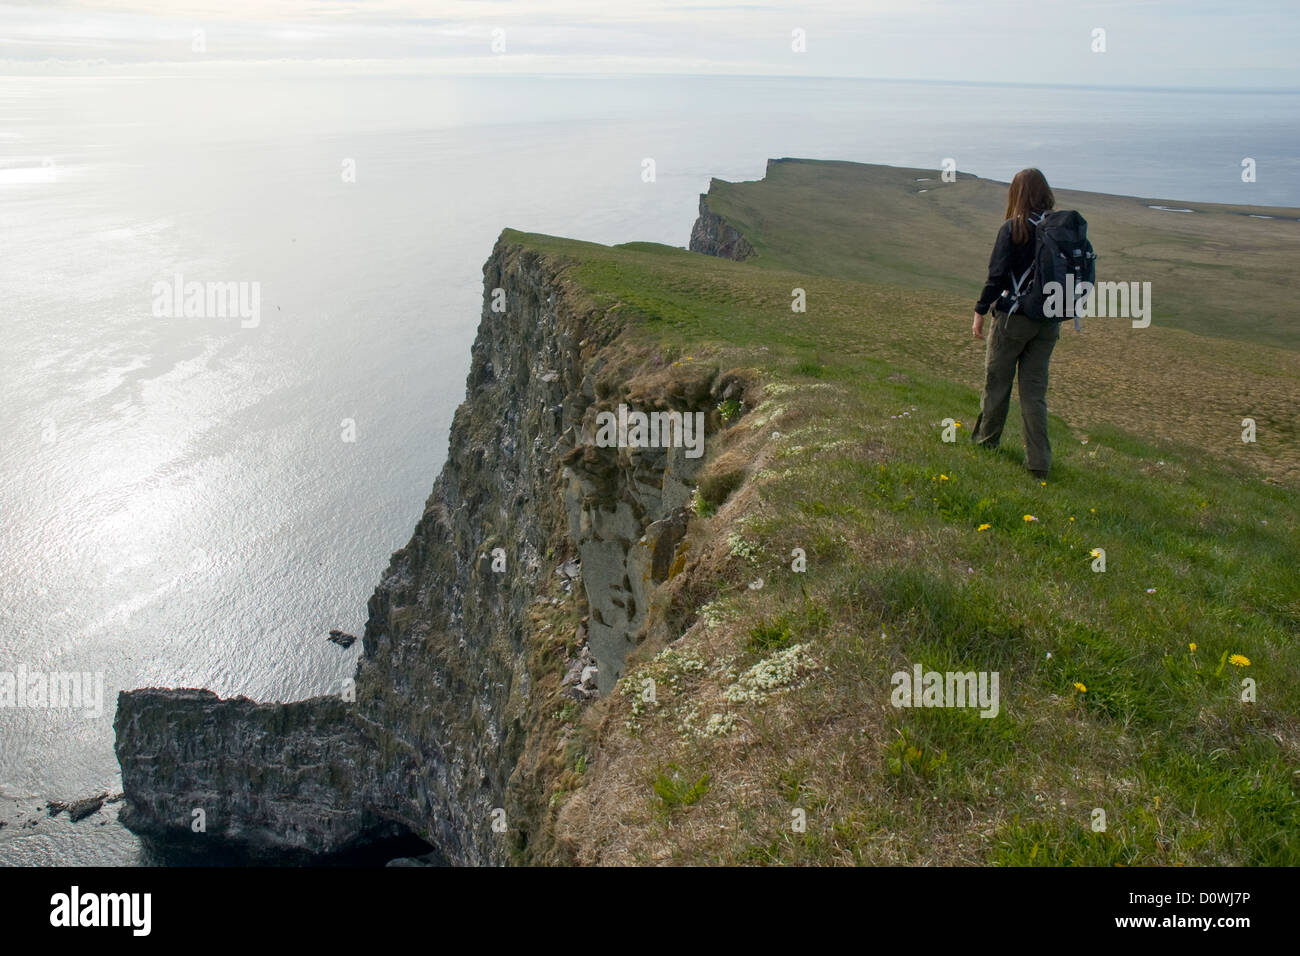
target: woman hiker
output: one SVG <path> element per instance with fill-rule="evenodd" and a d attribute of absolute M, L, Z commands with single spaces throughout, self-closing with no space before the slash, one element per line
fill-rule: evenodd
<path fill-rule="evenodd" d="M 1060 321 L 1040 321 L 994 308 L 987 341 L 985 382 L 972 439 L 978 444 L 997 447 L 1008 412 L 1013 379 L 1018 375 L 1027 468 L 1039 479 L 1047 478 L 1052 453 L 1048 437 L 1046 397 L 1050 356 L 1059 337 Z M 1036 230 L 1031 219 L 1054 208 L 1055 198 L 1042 172 L 1030 167 L 1017 173 L 1009 186 L 1006 220 L 998 231 L 990 261 L 987 282 L 975 307 L 972 334 L 984 339 L 985 315 L 1005 291 L 1013 289 L 1013 277 L 1023 276 L 1033 263 Z"/>

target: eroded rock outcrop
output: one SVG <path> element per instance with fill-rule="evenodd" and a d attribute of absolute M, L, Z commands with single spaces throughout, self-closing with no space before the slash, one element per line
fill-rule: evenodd
<path fill-rule="evenodd" d="M 245 698 L 222 700 L 209 691 L 150 689 L 121 694 L 114 723 L 126 800 L 119 819 L 130 828 L 170 840 L 187 839 L 196 847 L 213 841 L 234 844 L 250 852 L 321 854 L 345 850 L 368 839 L 391 835 L 391 827 L 372 811 L 366 783 L 373 777 L 377 753 L 353 707 L 336 696 L 286 704 L 259 704 Z"/>
<path fill-rule="evenodd" d="M 755 250 L 742 233 L 709 208 L 708 193 L 700 194 L 699 215 L 692 228 L 688 248 L 693 251 L 717 257 L 741 261 L 755 255 Z"/>
<path fill-rule="evenodd" d="M 590 608 L 589 642 L 599 667 L 598 688 L 603 695 L 613 689 L 644 622 L 652 590 L 668 578 L 686 530 L 688 506 L 701 459 L 689 457 L 686 447 L 600 448 L 593 443 L 595 413 L 610 410 L 593 404 L 580 431 L 580 442 L 566 458 L 563 479 L 569 539 L 576 544 L 582 559 L 583 579 Z M 701 368 L 679 377 L 676 394 L 664 389 L 652 398 L 641 385 L 641 408 L 700 407 L 708 403 L 713 370 Z M 686 389 L 680 389 L 682 378 L 690 383 Z"/>

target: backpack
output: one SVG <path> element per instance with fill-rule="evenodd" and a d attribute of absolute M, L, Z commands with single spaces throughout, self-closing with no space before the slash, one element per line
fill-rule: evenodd
<path fill-rule="evenodd" d="M 1078 212 L 1070 210 L 1045 212 L 1029 220 L 1036 228 L 1034 256 L 1031 264 L 1020 277 L 1012 276 L 1013 289 L 1003 293 L 1004 309 L 1008 314 L 1018 311 L 1029 318 L 1040 321 L 1059 321 L 1073 316 L 1075 329 L 1080 328 L 1079 317 L 1084 311 L 1095 284 L 1095 254 L 1087 236 L 1087 223 Z"/>

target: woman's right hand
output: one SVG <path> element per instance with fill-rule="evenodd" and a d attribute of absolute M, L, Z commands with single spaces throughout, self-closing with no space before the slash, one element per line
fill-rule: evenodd
<path fill-rule="evenodd" d="M 984 338 L 983 329 L 985 316 L 975 311 L 972 327 L 972 333 L 973 337 L 980 338 Z"/>

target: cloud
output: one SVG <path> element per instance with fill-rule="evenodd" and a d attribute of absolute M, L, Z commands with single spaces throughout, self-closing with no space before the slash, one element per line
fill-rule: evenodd
<path fill-rule="evenodd" d="M 159 62 L 186 68 L 213 61 L 349 61 L 427 62 L 425 69 L 516 73 L 525 65 L 563 72 L 615 71 L 668 73 L 689 62 L 693 71 L 1112 85 L 1300 85 L 1293 51 L 1300 37 L 1300 20 L 1285 3 L 1264 0 L 1213 5 L 1205 0 L 1082 0 L 1072 4 L 1042 0 L 804 0 L 798 3 L 757 0 L 59 0 L 26 4 L 0 2 L 0 59 L 21 62 L 95 59 L 117 64 Z M 1109 50 L 1102 56 L 1090 51 L 1091 30 L 1106 28 Z M 494 30 L 504 30 L 507 64 L 490 48 Z M 791 34 L 796 27 L 807 31 L 807 52 L 792 51 Z M 202 56 L 193 50 L 194 30 L 203 30 Z"/>

